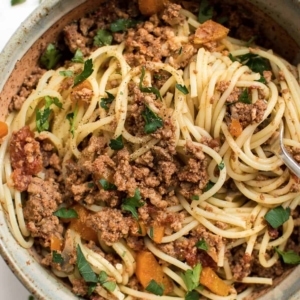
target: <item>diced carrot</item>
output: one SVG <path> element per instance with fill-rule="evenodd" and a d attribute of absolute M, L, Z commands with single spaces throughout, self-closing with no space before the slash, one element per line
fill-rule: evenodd
<path fill-rule="evenodd" d="M 0 138 L 2 138 L 8 134 L 8 127 L 6 123 L 1 121 L 0 122 Z"/>
<path fill-rule="evenodd" d="M 164 235 L 165 229 L 163 226 L 159 226 L 158 224 L 154 224 L 152 227 L 153 236 L 152 239 L 153 241 L 159 244 L 162 242 L 162 239 Z"/>
<path fill-rule="evenodd" d="M 162 268 L 159 264 L 155 257 L 151 252 L 147 251 L 142 251 L 137 253 L 136 260 L 136 271 L 135 271 L 137 278 L 144 289 L 148 286 L 151 280 L 155 280 L 158 284 L 164 286 L 164 295 L 171 293 L 173 290 L 173 286 L 171 281 L 163 272 Z"/>
<path fill-rule="evenodd" d="M 53 251 L 60 251 L 62 247 L 63 241 L 59 238 L 54 235 L 52 235 L 50 239 L 50 250 Z"/>
<path fill-rule="evenodd" d="M 241 132 L 242 134 L 243 129 L 241 123 L 236 119 L 232 119 L 230 124 L 229 127 L 229 131 L 232 136 L 236 137 L 240 136 Z"/>
<path fill-rule="evenodd" d="M 72 208 L 78 213 L 78 218 L 76 219 L 71 219 L 70 223 L 69 228 L 72 229 L 78 233 L 79 233 L 82 238 L 86 240 L 91 240 L 95 242 L 99 241 L 98 240 L 97 233 L 93 228 L 87 226 L 86 223 L 87 216 L 92 213 L 80 205 L 76 205 Z"/>
<path fill-rule="evenodd" d="M 162 0 L 139 0 L 138 3 L 140 12 L 144 15 L 148 15 L 149 16 L 155 14 L 156 14 L 161 11 L 164 7 L 164 4 L 168 1 Z"/>
<path fill-rule="evenodd" d="M 204 267 L 201 272 L 200 279 L 200 283 L 204 286 L 206 287 L 214 293 L 220 296 L 226 296 L 229 294 L 230 290 L 230 286 L 228 285 L 220 278 L 218 276 L 210 267 Z"/>

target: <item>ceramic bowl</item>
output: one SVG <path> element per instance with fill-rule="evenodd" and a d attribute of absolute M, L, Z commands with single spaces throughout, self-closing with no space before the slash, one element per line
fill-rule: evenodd
<path fill-rule="evenodd" d="M 55 39 L 65 25 L 97 6 L 102 0 L 74 0 L 70 1 L 58 0 L 45 0 L 39 7 L 19 28 L 7 44 L 0 56 L 0 103 L 0 120 L 4 120 L 8 110 L 8 105 L 11 98 L 19 89 L 23 80 L 37 64 L 38 58 L 47 44 Z M 36 262 L 34 251 L 28 251 L 19 246 L 9 231 L 3 210 L 0 205 L 0 252 L 11 269 L 29 291 L 39 299 L 55 300 L 60 299 L 68 300 L 77 299 L 63 283 L 55 278 L 45 269 Z M 284 29 L 279 29 L 274 22 L 266 22 L 264 18 L 259 18 L 261 22 L 265 22 L 267 33 L 274 41 L 274 50 L 287 57 L 294 62 L 300 62 L 300 54 L 297 50 L 300 45 L 300 1 L 288 0 L 244 0 L 243 4 L 252 6 L 254 16 L 260 16 L 262 12 L 268 15 Z M 300 299 L 300 284 L 298 280 L 300 276 L 300 266 L 285 274 L 284 279 L 275 284 L 269 291 L 251 296 L 251 299 L 260 299 L 293 300 Z M 289 53 L 281 53 L 284 48 L 292 51 Z M 239 5 L 237 1 L 229 0 L 234 2 Z M 293 43 L 289 37 L 293 37 Z"/>

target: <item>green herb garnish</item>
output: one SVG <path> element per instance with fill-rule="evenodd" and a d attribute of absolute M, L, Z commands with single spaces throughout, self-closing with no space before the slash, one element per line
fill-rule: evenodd
<path fill-rule="evenodd" d="M 59 71 L 59 74 L 64 77 L 73 77 L 74 75 L 73 71 L 69 70 L 65 70 L 63 71 Z"/>
<path fill-rule="evenodd" d="M 186 300 L 199 300 L 200 298 L 200 296 L 198 292 L 194 290 L 192 291 L 190 291 L 186 294 L 185 299 Z"/>
<path fill-rule="evenodd" d="M 191 198 L 191 200 L 198 201 L 200 199 L 199 195 L 192 195 Z"/>
<path fill-rule="evenodd" d="M 210 181 L 209 181 L 206 186 L 205 186 L 203 190 L 205 191 L 203 192 L 206 192 L 212 188 L 215 184 L 216 183 L 214 183 Z"/>
<path fill-rule="evenodd" d="M 156 114 L 147 106 L 146 105 L 144 112 L 143 110 L 142 115 L 145 121 L 144 132 L 147 134 L 153 133 L 158 129 L 162 127 L 163 127 L 163 120 Z"/>
<path fill-rule="evenodd" d="M 277 228 L 282 225 L 289 219 L 290 215 L 290 208 L 288 208 L 284 209 L 281 205 L 270 210 L 264 217 L 264 219 L 268 222 L 271 227 L 276 229 Z"/>
<path fill-rule="evenodd" d="M 76 210 L 72 209 L 73 208 L 68 209 L 63 207 L 63 208 L 58 209 L 57 211 L 53 212 L 53 215 L 63 219 L 68 218 L 66 219 L 73 218 L 78 218 L 78 214 L 77 214 Z"/>
<path fill-rule="evenodd" d="M 63 256 L 62 258 L 61 254 L 57 253 L 58 252 L 54 250 L 53 252 L 52 250 L 52 262 L 55 263 L 62 264 L 64 261 Z"/>
<path fill-rule="evenodd" d="M 190 269 L 181 274 L 181 276 L 186 285 L 188 291 L 192 291 L 193 290 L 199 286 L 200 275 L 202 270 L 202 266 L 199 262 L 193 269 Z"/>
<path fill-rule="evenodd" d="M 130 19 L 119 19 L 110 24 L 110 30 L 113 32 L 120 32 L 125 31 L 130 28 L 135 27 L 137 25 L 138 21 Z"/>
<path fill-rule="evenodd" d="M 218 168 L 220 171 L 224 169 L 225 165 L 224 160 L 223 162 L 222 160 L 220 164 L 218 164 Z"/>
<path fill-rule="evenodd" d="M 153 294 L 160 296 L 162 296 L 164 292 L 164 288 L 163 285 L 158 284 L 155 280 L 152 279 L 146 288 L 147 291 Z"/>
<path fill-rule="evenodd" d="M 71 60 L 72 62 L 79 63 L 84 63 L 84 57 L 82 51 L 79 49 L 77 49 L 75 53 L 73 58 Z"/>
<path fill-rule="evenodd" d="M 209 2 L 208 0 L 202 0 L 199 7 L 198 20 L 201 23 L 203 23 L 208 20 L 212 19 L 214 11 L 213 7 Z"/>
<path fill-rule="evenodd" d="M 109 145 L 110 148 L 114 150 L 120 150 L 124 148 L 124 145 L 121 134 L 120 136 L 115 139 L 111 139 Z"/>
<path fill-rule="evenodd" d="M 141 197 L 139 189 L 137 188 L 133 197 L 126 198 L 123 202 L 122 206 L 121 207 L 123 210 L 131 212 L 131 213 L 135 219 L 139 219 L 138 218 L 137 208 L 144 206 L 145 202 L 141 200 Z"/>
<path fill-rule="evenodd" d="M 114 95 L 106 91 L 106 93 L 108 97 L 106 98 L 101 98 L 100 106 L 104 109 L 107 110 L 109 109 L 108 104 L 110 104 L 114 101 L 115 97 Z"/>
<path fill-rule="evenodd" d="M 187 95 L 189 92 L 186 86 L 185 85 L 177 84 L 175 86 L 179 91 L 185 95 Z"/>
<path fill-rule="evenodd" d="M 99 29 L 101 30 L 98 30 L 94 38 L 94 46 L 98 46 L 111 45 L 113 38 L 112 33 L 104 29 Z"/>
<path fill-rule="evenodd" d="M 270 70 L 271 70 L 270 64 L 268 60 L 264 58 L 252 53 L 247 53 L 247 54 L 239 56 L 238 55 L 238 60 L 243 64 L 248 66 L 253 72 L 260 73 L 263 77 L 263 71 Z"/>
<path fill-rule="evenodd" d="M 154 236 L 154 228 L 151 226 L 149 230 L 149 235 L 152 240 Z"/>
<path fill-rule="evenodd" d="M 92 59 L 87 59 L 84 64 L 84 68 L 82 72 L 79 74 L 75 76 L 74 81 L 74 86 L 78 85 L 79 84 L 85 80 L 92 74 L 94 70 L 93 67 L 93 63 Z"/>
<path fill-rule="evenodd" d="M 77 102 L 75 108 L 73 112 L 68 113 L 66 117 L 70 124 L 70 131 L 73 137 L 74 137 L 75 129 L 75 120 L 77 116 L 78 112 L 78 105 Z"/>
<path fill-rule="evenodd" d="M 27 1 L 25 0 L 11 0 L 11 6 L 18 5 L 16 4 L 21 4 Z"/>
<path fill-rule="evenodd" d="M 112 190 L 116 190 L 117 188 L 115 184 L 111 183 L 104 179 L 100 179 L 99 182 L 103 188 L 103 189 L 107 191 Z"/>
<path fill-rule="evenodd" d="M 158 99 L 162 100 L 162 98 L 158 89 L 154 87 L 147 87 L 143 86 L 143 82 L 145 75 L 145 69 L 143 65 L 141 72 L 142 70 L 141 79 L 140 77 L 139 90 L 140 88 L 141 92 L 146 93 L 152 93 L 156 95 L 156 98 L 160 98 Z"/>
<path fill-rule="evenodd" d="M 288 251 L 286 252 L 282 251 L 275 247 L 275 250 L 280 256 L 284 262 L 284 263 L 289 264 L 300 264 L 300 256 L 296 253 L 293 251 Z"/>
<path fill-rule="evenodd" d="M 198 241 L 195 245 L 198 249 L 205 250 L 206 252 L 209 248 L 208 245 L 204 239 L 202 239 Z"/>
<path fill-rule="evenodd" d="M 251 100 L 250 96 L 248 92 L 248 91 L 247 87 L 246 90 L 245 88 L 239 96 L 238 101 L 239 102 L 241 102 L 247 104 L 251 104 Z"/>
<path fill-rule="evenodd" d="M 105 288 L 110 291 L 114 291 L 116 287 L 116 282 L 107 280 L 108 276 L 106 272 L 105 271 L 101 271 L 99 275 L 98 281 L 100 284 L 101 285 Z"/>
<path fill-rule="evenodd" d="M 57 49 L 55 45 L 50 43 L 47 47 L 45 51 L 42 55 L 40 59 L 40 63 L 47 69 L 49 70 L 54 68 L 58 63 L 60 60 L 62 56 L 61 52 Z"/>

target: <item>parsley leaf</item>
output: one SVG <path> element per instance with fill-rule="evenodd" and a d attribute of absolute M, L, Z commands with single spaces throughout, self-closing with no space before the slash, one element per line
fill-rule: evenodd
<path fill-rule="evenodd" d="M 192 200 L 196 201 L 200 199 L 199 196 L 200 195 L 192 195 L 191 197 L 191 201 Z"/>
<path fill-rule="evenodd" d="M 238 102 L 241 102 L 247 104 L 251 104 L 251 101 L 248 91 L 247 87 L 246 89 L 244 89 L 242 93 L 239 95 Z"/>
<path fill-rule="evenodd" d="M 108 104 L 111 104 L 115 98 L 116 97 L 112 94 L 108 92 L 106 92 L 106 93 L 108 97 L 106 98 L 101 98 L 100 106 L 104 109 L 107 110 L 109 109 Z"/>
<path fill-rule="evenodd" d="M 93 271 L 91 267 L 83 254 L 81 249 L 79 245 L 77 245 L 77 266 L 79 271 L 85 282 L 89 282 L 96 283 L 98 282 L 98 279 L 96 275 Z"/>
<path fill-rule="evenodd" d="M 269 223 L 271 227 L 276 229 L 288 220 L 290 215 L 290 208 L 288 208 L 284 209 L 281 205 L 270 210 L 264 217 L 265 220 Z"/>
<path fill-rule="evenodd" d="M 214 10 L 213 7 L 214 6 L 211 6 L 208 0 L 202 0 L 199 7 L 198 20 L 200 23 L 204 23 L 206 21 L 210 19 L 212 19 Z"/>
<path fill-rule="evenodd" d="M 188 291 L 191 291 L 199 286 L 200 275 L 202 270 L 202 266 L 199 262 L 193 269 L 190 269 L 181 274 L 181 276 L 186 285 Z"/>
<path fill-rule="evenodd" d="M 88 296 L 89 296 L 94 292 L 96 287 L 97 287 L 97 283 L 90 283 L 88 286 L 88 293 L 87 291 Z"/>
<path fill-rule="evenodd" d="M 271 70 L 270 64 L 268 60 L 255 54 L 251 53 L 247 53 L 247 54 L 239 56 L 238 59 L 242 64 L 247 65 L 253 72 L 260 73 L 263 77 L 263 71 L 270 70 Z"/>
<path fill-rule="evenodd" d="M 275 247 L 275 251 L 280 255 L 284 262 L 284 263 L 289 264 L 300 264 L 300 256 L 296 253 L 293 251 L 288 251 L 286 252 L 282 251 Z"/>
<path fill-rule="evenodd" d="M 198 292 L 194 290 L 189 292 L 188 292 L 185 297 L 185 300 L 199 300 L 200 298 L 200 296 Z"/>
<path fill-rule="evenodd" d="M 224 161 L 222 160 L 220 164 L 218 164 L 218 168 L 220 171 L 224 169 L 225 165 Z"/>
<path fill-rule="evenodd" d="M 108 31 L 104 29 L 99 29 L 101 30 L 98 30 L 94 38 L 94 46 L 98 46 L 111 45 L 113 38 L 112 34 Z"/>
<path fill-rule="evenodd" d="M 100 179 L 99 182 L 103 188 L 103 189 L 107 191 L 112 190 L 116 190 L 117 188 L 115 184 L 111 183 L 104 179 Z"/>
<path fill-rule="evenodd" d="M 98 278 L 98 282 L 105 288 L 110 291 L 114 291 L 116 287 L 116 282 L 107 280 L 108 277 L 105 271 L 101 271 Z"/>
<path fill-rule="evenodd" d="M 70 131 L 73 137 L 74 137 L 75 127 L 75 122 L 74 122 L 77 116 L 78 111 L 78 107 L 77 102 L 75 108 L 73 112 L 68 113 L 66 117 L 70 124 Z"/>
<path fill-rule="evenodd" d="M 59 100 L 59 99 L 55 97 L 45 96 L 44 101 L 45 99 L 45 106 L 44 110 L 38 110 L 36 113 L 36 124 L 38 132 L 45 131 L 49 130 L 50 125 L 49 122 L 49 118 L 53 110 L 49 107 L 53 104 L 60 108 L 62 108 L 62 104 Z"/>
<path fill-rule="evenodd" d="M 145 109 L 142 113 L 142 115 L 145 121 L 144 132 L 147 134 L 153 133 L 158 129 L 162 127 L 163 127 L 163 120 L 157 115 L 156 115 L 147 105 Z"/>
<path fill-rule="evenodd" d="M 153 294 L 157 295 L 162 296 L 164 292 L 164 288 L 163 285 L 158 284 L 156 281 L 152 279 L 149 283 L 146 288 L 147 291 Z"/>
<path fill-rule="evenodd" d="M 205 187 L 204 187 L 203 191 L 206 192 L 212 188 L 215 184 L 216 183 L 214 183 L 210 181 L 209 181 Z"/>
<path fill-rule="evenodd" d="M 137 25 L 138 21 L 130 19 L 119 19 L 110 24 L 110 29 L 112 32 L 116 32 L 125 31 L 129 28 L 135 27 Z"/>
<path fill-rule="evenodd" d="M 232 62 L 238 61 L 239 60 L 235 57 L 230 53 L 229 53 L 228 57 L 230 58 Z"/>
<path fill-rule="evenodd" d="M 58 211 L 53 212 L 53 215 L 63 219 L 68 218 L 78 218 L 78 214 L 77 214 L 76 210 L 75 210 L 71 208 L 72 209 L 68 209 L 64 207 L 57 210 Z"/>
<path fill-rule="evenodd" d="M 158 89 L 154 87 L 145 87 L 143 86 L 143 82 L 145 75 L 145 68 L 143 65 L 142 70 L 142 72 L 139 84 L 139 90 L 140 88 L 141 92 L 146 93 L 152 93 L 156 95 L 156 100 L 158 97 L 161 101 L 162 99 L 162 98 Z"/>
<path fill-rule="evenodd" d="M 75 53 L 73 58 L 71 60 L 72 62 L 79 63 L 84 63 L 84 59 L 82 51 L 79 49 L 77 49 Z"/>
<path fill-rule="evenodd" d="M 185 95 L 187 95 L 189 92 L 186 86 L 185 85 L 177 84 L 175 86 L 179 91 Z"/>
<path fill-rule="evenodd" d="M 26 0 L 11 0 L 11 6 L 12 6 L 26 2 Z"/>
<path fill-rule="evenodd" d="M 54 68 L 58 63 L 62 56 L 62 55 L 55 45 L 50 43 L 47 47 L 45 51 L 42 55 L 40 59 L 40 63 L 47 69 L 49 70 Z"/>
<path fill-rule="evenodd" d="M 120 150 L 124 148 L 124 145 L 121 134 L 120 136 L 115 139 L 111 139 L 109 145 L 110 148 L 114 150 Z"/>
<path fill-rule="evenodd" d="M 79 84 L 85 80 L 92 74 L 94 70 L 93 67 L 93 63 L 92 59 L 87 59 L 84 64 L 84 68 L 82 72 L 79 74 L 75 76 L 74 81 L 74 86 L 78 85 Z"/>
<path fill-rule="evenodd" d="M 131 212 L 134 218 L 137 219 L 138 219 L 138 214 L 136 208 L 138 208 L 144 206 L 145 202 L 141 200 L 141 197 L 139 189 L 137 188 L 133 197 L 126 198 L 123 203 L 121 207 L 123 210 Z"/>
<path fill-rule="evenodd" d="M 63 256 L 62 258 L 61 254 L 57 253 L 58 252 L 54 250 L 52 253 L 52 262 L 60 264 L 62 264 L 64 261 Z"/>
<path fill-rule="evenodd" d="M 73 77 L 74 75 L 73 71 L 69 70 L 63 70 L 65 71 L 60 71 L 59 74 L 64 77 Z"/>
<path fill-rule="evenodd" d="M 267 82 L 264 76 L 261 76 L 260 79 L 259 79 L 255 81 L 260 82 L 266 84 Z"/>
<path fill-rule="evenodd" d="M 206 252 L 209 248 L 208 245 L 204 239 L 202 239 L 198 241 L 195 245 L 198 249 L 205 250 Z"/>

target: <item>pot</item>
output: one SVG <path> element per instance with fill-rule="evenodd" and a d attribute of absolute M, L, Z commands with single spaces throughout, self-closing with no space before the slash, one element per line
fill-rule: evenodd
<path fill-rule="evenodd" d="M 78 18 L 101 2 L 101 0 L 74 0 L 70 1 L 54 0 L 45 0 L 38 8 L 19 28 L 3 50 L 0 57 L 0 92 L 0 120 L 4 120 L 7 113 L 11 97 L 19 90 L 23 80 L 37 64 L 39 58 L 46 45 L 56 38 L 65 25 Z M 253 13 L 254 19 L 261 23 L 266 35 L 274 42 L 275 51 L 293 63 L 300 62 L 300 1 L 290 0 L 268 0 L 230 1 L 234 5 L 243 5 Z M 5 219 L 5 213 L 0 206 L 0 251 L 7 264 L 24 285 L 36 298 L 51 300 L 62 299 L 66 300 L 77 299 L 63 282 L 54 277 L 35 260 L 36 253 L 32 250 L 28 251 L 22 248 L 11 235 Z M 283 277 L 278 279 L 270 290 L 266 290 L 251 296 L 251 299 L 274 299 L 283 300 L 288 299 L 292 300 L 300 299 L 298 278 L 300 277 L 300 266 L 288 272 Z"/>

